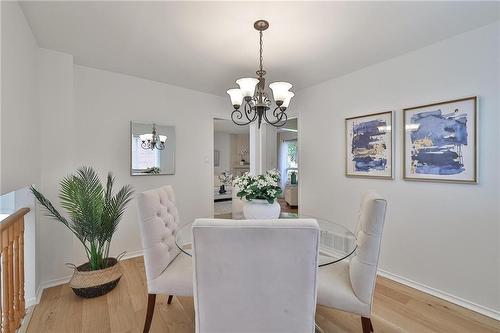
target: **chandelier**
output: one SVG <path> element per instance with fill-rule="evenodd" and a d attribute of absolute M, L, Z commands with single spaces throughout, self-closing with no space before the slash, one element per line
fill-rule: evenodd
<path fill-rule="evenodd" d="M 167 136 L 163 135 L 159 135 L 156 130 L 156 126 L 153 122 L 152 133 L 150 134 L 146 134 L 140 135 L 140 138 L 142 142 L 141 145 L 142 148 L 147 150 L 148 149 L 154 150 L 155 148 L 159 150 L 163 150 L 165 147 L 165 143 L 167 139 Z"/>
<path fill-rule="evenodd" d="M 276 127 L 281 127 L 286 123 L 287 119 L 286 110 L 294 93 L 288 90 L 292 87 L 292 84 L 285 82 L 273 82 L 269 86 L 273 93 L 273 97 L 276 105 L 271 116 L 267 114 L 271 107 L 272 103 L 265 91 L 265 81 L 264 77 L 266 72 L 263 68 L 263 31 L 269 27 L 269 23 L 264 20 L 259 20 L 254 23 L 254 28 L 259 31 L 260 39 L 260 46 L 259 51 L 260 55 L 259 64 L 259 70 L 256 71 L 257 78 L 243 78 L 236 80 L 239 88 L 230 89 L 226 92 L 229 94 L 234 110 L 231 114 L 231 118 L 234 123 L 241 126 L 247 125 L 257 120 L 259 129 L 263 118 L 269 124 Z M 243 110 L 239 109 L 244 102 Z"/>

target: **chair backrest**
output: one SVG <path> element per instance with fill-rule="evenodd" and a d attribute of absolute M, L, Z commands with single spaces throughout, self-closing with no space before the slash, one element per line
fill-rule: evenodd
<path fill-rule="evenodd" d="M 193 224 L 193 236 L 194 256 L 193 260 L 196 333 L 252 333 L 256 332 L 279 333 L 300 333 L 313 332 L 316 301 L 316 279 L 318 260 L 319 228 L 317 222 L 311 219 L 263 220 L 233 220 L 199 219 Z"/>
<path fill-rule="evenodd" d="M 139 193 L 137 197 L 140 222 L 140 227 L 144 252 L 145 266 L 147 280 L 150 281 L 158 277 L 166 268 L 170 263 L 180 252 L 175 243 L 175 235 L 180 224 L 178 211 L 176 207 L 174 191 L 172 187 L 168 185 L 159 188 Z"/>
<path fill-rule="evenodd" d="M 358 224 L 356 228 L 357 246 L 356 254 L 349 263 L 350 281 L 355 294 L 361 301 L 368 304 L 372 303 L 378 265 L 381 242 L 387 204 L 385 199 L 375 192 L 371 191 L 364 195 L 361 204 Z"/>
<path fill-rule="evenodd" d="M 365 201 L 367 201 L 371 200 L 372 197 L 375 192 L 376 191 L 370 190 L 366 192 L 362 195 L 357 218 L 356 223 L 353 230 L 354 230 L 354 234 L 356 235 L 359 233 L 361 226 L 361 216 L 363 212 L 363 208 L 365 204 Z"/>

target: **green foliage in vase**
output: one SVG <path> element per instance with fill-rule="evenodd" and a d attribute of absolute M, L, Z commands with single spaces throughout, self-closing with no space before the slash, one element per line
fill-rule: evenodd
<path fill-rule="evenodd" d="M 65 217 L 58 212 L 49 200 L 32 186 L 31 190 L 38 201 L 47 211 L 47 216 L 52 217 L 66 226 L 82 244 L 85 249 L 91 270 L 99 270 L 107 267 L 107 261 L 112 237 L 116 230 L 127 205 L 133 196 L 133 189 L 129 184 L 123 187 L 114 195 L 113 188 L 115 178 L 108 172 L 106 188 L 101 182 L 95 170 L 90 167 L 80 167 L 75 174 L 67 176 L 61 180 L 59 196 L 61 207 L 67 211 L 69 218 Z"/>
<path fill-rule="evenodd" d="M 280 180 L 280 175 L 279 170 L 273 169 L 268 171 L 263 175 L 254 176 L 247 173 L 235 179 L 234 185 L 240 190 L 237 194 L 239 198 L 248 200 L 250 201 L 256 199 L 265 200 L 271 204 L 281 195 L 282 191 L 281 187 L 279 186 Z"/>

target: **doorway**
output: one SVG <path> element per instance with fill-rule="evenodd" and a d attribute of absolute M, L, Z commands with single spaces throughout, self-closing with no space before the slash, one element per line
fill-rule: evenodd
<path fill-rule="evenodd" d="M 213 128 L 214 132 L 213 170 L 214 170 L 213 181 L 214 218 L 232 218 L 232 212 L 233 198 L 237 197 L 235 192 L 233 194 L 232 179 L 250 171 L 250 139 L 249 126 L 239 126 L 227 119 L 214 118 Z"/>
<path fill-rule="evenodd" d="M 289 119 L 283 127 L 277 129 L 277 168 L 280 172 L 281 178 L 282 197 L 278 199 L 281 206 L 282 212 L 298 213 L 299 207 L 298 191 L 299 177 L 299 156 L 298 133 L 298 118 Z"/>

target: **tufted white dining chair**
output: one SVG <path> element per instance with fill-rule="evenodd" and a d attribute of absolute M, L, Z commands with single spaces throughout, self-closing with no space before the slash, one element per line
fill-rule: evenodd
<path fill-rule="evenodd" d="M 252 333 L 256 332 L 277 333 L 313 333 L 315 324 L 316 290 L 316 280 L 318 260 L 319 227 L 316 221 L 311 219 L 261 220 L 231 220 L 197 219 L 193 225 L 193 254 L 195 318 L 196 333 Z"/>
<path fill-rule="evenodd" d="M 180 251 L 175 244 L 175 236 L 180 223 L 178 211 L 175 204 L 174 192 L 171 186 L 164 186 L 160 188 L 140 193 L 137 197 L 139 211 L 140 225 L 147 281 L 148 295 L 148 304 L 144 328 L 144 333 L 148 332 L 152 321 L 157 293 L 169 295 L 167 303 L 171 304 L 173 295 L 182 296 L 193 296 L 191 259 L 183 255 L 179 255 Z"/>
<path fill-rule="evenodd" d="M 341 262 L 321 268 L 318 273 L 318 304 L 361 315 L 363 333 L 374 332 L 371 320 L 371 315 L 381 242 L 387 204 L 385 199 L 372 190 L 363 196 L 360 209 L 359 220 L 355 230 L 357 241 L 357 249 L 355 254 L 349 262 Z"/>

